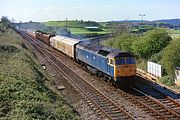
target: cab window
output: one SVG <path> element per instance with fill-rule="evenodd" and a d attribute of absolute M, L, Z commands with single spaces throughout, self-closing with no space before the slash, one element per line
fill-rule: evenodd
<path fill-rule="evenodd" d="M 116 61 L 116 65 L 120 65 L 125 64 L 125 59 L 123 58 L 117 58 Z"/>
<path fill-rule="evenodd" d="M 135 64 L 135 58 L 133 57 L 127 57 L 126 59 L 126 63 L 129 64 Z"/>
<path fill-rule="evenodd" d="M 113 59 L 109 59 L 109 64 L 114 65 L 114 60 Z"/>

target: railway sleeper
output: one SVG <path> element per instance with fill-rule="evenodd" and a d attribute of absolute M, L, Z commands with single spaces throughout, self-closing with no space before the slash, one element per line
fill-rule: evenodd
<path fill-rule="evenodd" d="M 149 115 L 153 116 L 157 116 L 157 114 L 153 112 L 149 112 Z M 158 115 L 158 117 L 159 117 L 159 116 Z"/>
<path fill-rule="evenodd" d="M 102 104 L 108 104 L 109 102 L 105 100 L 101 99 L 97 98 L 99 99 L 93 98 L 93 100 L 100 104 L 104 103 Z"/>
<path fill-rule="evenodd" d="M 96 112 L 102 114 L 102 110 L 98 109 L 96 109 Z"/>
<path fill-rule="evenodd" d="M 97 112 L 96 113 L 97 115 L 102 116 L 102 111 L 100 110 Z"/>
<path fill-rule="evenodd" d="M 174 108 L 178 109 L 179 108 L 180 110 L 180 107 L 177 107 L 177 106 L 173 104 L 174 105 L 169 105 L 167 106 L 173 109 L 176 109 Z"/>
<path fill-rule="evenodd" d="M 117 109 L 112 109 L 113 114 L 114 113 L 116 113 L 123 112 L 121 110 Z"/>
<path fill-rule="evenodd" d="M 161 110 L 157 110 L 163 114 L 172 114 L 167 111 L 168 110 L 163 109 L 159 109 Z"/>
<path fill-rule="evenodd" d="M 91 101 L 86 103 L 90 104 L 88 105 L 92 105 L 95 104 Z"/>
<path fill-rule="evenodd" d="M 104 110 L 109 116 L 114 117 L 118 117 L 126 115 L 125 114 L 121 112 L 115 113 L 112 111 L 108 110 Z"/>
<path fill-rule="evenodd" d="M 108 107 L 113 105 L 106 101 L 98 101 L 100 102 L 96 102 L 99 104 L 103 106 L 104 105 Z"/>
<path fill-rule="evenodd" d="M 164 103 L 169 102 L 170 102 L 172 101 L 166 98 L 162 99 L 158 99 L 162 102 L 166 102 Z"/>
<path fill-rule="evenodd" d="M 104 105 L 98 105 L 104 110 L 108 110 L 109 109 L 108 106 Z"/>
<path fill-rule="evenodd" d="M 100 99 L 94 99 L 93 97 L 93 99 L 96 103 L 100 104 L 105 103 Z"/>
<path fill-rule="evenodd" d="M 164 105 L 169 106 L 174 105 L 171 101 L 170 103 L 167 103 Z"/>
<path fill-rule="evenodd" d="M 144 106 L 139 103 L 138 109 L 139 108 L 145 108 L 145 106 Z"/>
<path fill-rule="evenodd" d="M 105 111 L 105 112 L 109 114 L 115 114 L 114 111 L 113 111 L 110 109 L 107 108 L 103 110 Z M 121 114 L 121 111 L 120 112 Z"/>
<path fill-rule="evenodd" d="M 177 119 L 178 120 L 177 117 L 172 116 L 174 115 L 166 115 L 167 118 L 171 119 L 175 119 L 176 120 Z"/>
<path fill-rule="evenodd" d="M 150 104 L 152 105 L 148 105 L 157 110 L 159 110 L 163 108 L 157 104 Z"/>
<path fill-rule="evenodd" d="M 175 107 L 173 109 L 177 111 L 175 112 L 180 112 L 180 107 L 173 106 Z"/>
<path fill-rule="evenodd" d="M 175 104 L 170 101 L 160 101 L 164 104 Z"/>
<path fill-rule="evenodd" d="M 143 102 L 150 106 L 151 106 L 155 105 L 150 101 L 145 101 Z"/>
<path fill-rule="evenodd" d="M 119 115 L 115 114 L 117 115 L 109 115 L 114 119 L 112 120 L 116 119 L 121 120 L 124 118 L 125 119 L 128 118 L 124 116 L 126 115 L 120 114 L 122 115 L 117 114 Z"/>
<path fill-rule="evenodd" d="M 149 108 L 145 107 L 144 106 L 144 111 L 149 111 Z"/>
<path fill-rule="evenodd" d="M 158 111 L 162 110 L 166 111 L 166 109 L 162 109 L 161 107 L 157 106 L 158 107 L 153 107 L 154 109 Z"/>
<path fill-rule="evenodd" d="M 175 116 L 170 113 L 166 111 L 164 112 L 166 116 L 170 115 Z"/>

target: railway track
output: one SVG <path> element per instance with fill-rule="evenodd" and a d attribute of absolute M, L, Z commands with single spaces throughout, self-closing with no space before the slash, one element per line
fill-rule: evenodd
<path fill-rule="evenodd" d="M 175 112 L 180 115 L 180 103 L 176 101 L 172 98 L 168 96 L 166 96 L 153 88 L 152 87 L 145 84 L 137 84 L 133 87 L 136 89 L 142 91 L 147 95 L 152 97 L 154 99 L 159 100 L 157 101 L 163 104 L 163 105 L 171 109 Z"/>
<path fill-rule="evenodd" d="M 179 114 L 167 106 L 163 104 L 163 103 L 152 97 L 144 93 L 138 89 L 132 86 L 130 86 L 128 90 L 126 92 L 131 94 L 128 94 L 137 100 L 142 102 L 141 103 L 146 105 L 146 106 L 154 111 L 154 113 L 158 114 L 162 118 L 167 120 L 171 119 L 175 120 L 179 120 L 180 118 L 180 114 Z"/>
<path fill-rule="evenodd" d="M 44 44 L 42 43 L 37 42 L 35 43 L 31 43 L 35 45 L 34 46 L 41 51 L 49 62 L 66 76 L 71 82 L 81 93 L 84 98 L 87 102 L 98 114 L 102 115 L 102 114 L 106 117 L 110 119 L 135 119 L 134 117 L 127 112 L 124 108 L 124 107 L 119 105 L 108 97 L 103 94 L 95 88 L 89 83 L 85 80 L 76 74 L 72 71 L 65 65 L 58 59 L 56 54 L 60 54 L 60 53 L 48 47 L 44 48 Z M 150 99 L 146 95 L 136 88 L 131 88 L 133 94 L 136 94 L 134 95 L 129 95 L 126 93 L 120 90 L 122 97 L 124 97 L 131 101 L 141 108 L 143 108 L 146 112 L 150 114 L 156 119 L 179 119 L 179 115 L 175 110 L 171 110 L 174 108 L 167 108 L 166 106 L 162 105 L 163 100 L 161 101 L 160 102 L 160 106 L 156 99 L 154 99 L 153 105 L 152 102 L 148 102 L 147 98 Z M 32 42 L 32 38 L 28 36 L 25 37 L 31 41 L 29 42 Z M 137 97 L 138 96 L 142 96 L 142 98 L 141 99 Z"/>
<path fill-rule="evenodd" d="M 21 35 L 25 37 L 36 49 L 41 52 L 47 61 L 48 61 L 66 77 L 81 93 L 81 94 L 83 97 L 87 102 L 98 114 L 111 120 L 128 119 L 136 119 L 131 115 L 127 112 L 127 111 L 123 109 L 123 107 L 118 105 L 113 101 L 101 92 L 94 87 L 84 79 L 75 73 L 59 59 L 55 56 L 53 55 L 41 46 L 36 43 L 33 42 L 33 39 L 32 39 L 24 33 L 21 33 Z"/>

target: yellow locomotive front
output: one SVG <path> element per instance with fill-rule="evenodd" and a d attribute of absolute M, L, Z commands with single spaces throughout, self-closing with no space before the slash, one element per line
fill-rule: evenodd
<path fill-rule="evenodd" d="M 107 55 L 109 63 L 108 61 L 108 64 L 110 69 L 109 72 L 114 74 L 111 74 L 113 77 L 116 83 L 117 82 L 121 82 L 134 80 L 135 79 L 128 80 L 128 78 L 134 78 L 136 74 L 136 61 L 134 55 L 133 56 L 130 52 L 117 50 L 115 49 L 116 50 L 112 52 Z"/>
<path fill-rule="evenodd" d="M 136 68 L 135 57 L 131 56 L 125 56 L 127 57 L 123 57 L 115 58 L 115 62 L 114 73 L 116 75 L 113 75 L 117 78 L 118 77 L 122 78 L 120 77 L 132 77 L 136 75 Z"/>

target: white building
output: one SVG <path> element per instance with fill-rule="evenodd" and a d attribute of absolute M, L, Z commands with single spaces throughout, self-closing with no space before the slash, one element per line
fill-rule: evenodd
<path fill-rule="evenodd" d="M 180 86 L 180 67 L 176 67 L 175 70 L 175 76 L 176 76 L 175 80 L 175 84 L 179 86 Z"/>

